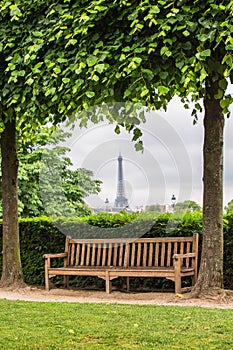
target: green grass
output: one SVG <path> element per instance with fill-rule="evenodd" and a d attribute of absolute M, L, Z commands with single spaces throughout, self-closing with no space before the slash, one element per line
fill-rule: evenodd
<path fill-rule="evenodd" d="M 0 300 L 0 350 L 16 350 L 39 349 L 57 350 L 84 349 L 151 349 L 165 350 L 174 349 L 199 349 L 210 349 L 228 350 L 233 349 L 233 309 L 209 309 L 196 307 L 163 306 L 141 305 L 99 304 L 59 303 L 43 303 L 16 301 Z"/>

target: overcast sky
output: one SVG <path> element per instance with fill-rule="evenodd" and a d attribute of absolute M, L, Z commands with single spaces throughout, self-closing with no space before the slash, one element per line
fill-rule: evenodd
<path fill-rule="evenodd" d="M 136 152 L 131 141 L 132 136 L 123 130 L 119 136 L 114 133 L 115 126 L 104 123 L 100 125 L 91 125 L 86 129 L 75 128 L 72 132 L 72 137 L 66 142 L 71 150 L 70 155 L 75 167 L 82 167 L 92 170 L 95 178 L 103 181 L 101 193 L 97 196 L 91 196 L 86 200 L 91 207 L 104 207 L 106 198 L 113 204 L 116 197 L 117 185 L 117 173 L 118 163 L 117 159 L 120 152 L 123 158 L 123 170 L 126 194 L 131 208 L 153 204 L 171 204 L 171 196 L 175 195 L 177 202 L 187 200 L 193 200 L 202 205 L 202 158 L 203 136 L 203 116 L 200 115 L 198 123 L 194 126 L 190 110 L 185 110 L 178 98 L 174 98 L 169 105 L 167 112 L 162 111 L 147 113 L 147 122 L 140 126 L 143 132 L 144 152 Z M 233 154 L 233 117 L 226 120 L 225 129 L 224 158 L 224 206 L 233 198 L 233 168 L 232 164 Z"/>

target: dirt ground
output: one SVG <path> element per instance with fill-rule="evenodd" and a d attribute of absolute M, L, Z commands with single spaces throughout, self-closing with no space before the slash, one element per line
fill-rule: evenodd
<path fill-rule="evenodd" d="M 88 290 L 72 290 L 57 288 L 52 289 L 46 292 L 43 288 L 29 287 L 13 290 L 4 288 L 0 288 L 0 299 L 32 301 L 37 302 L 67 302 L 90 303 L 107 303 L 130 304 L 141 304 L 166 305 L 189 306 L 193 306 L 213 308 L 228 308 L 233 309 L 233 297 L 218 299 L 215 298 L 195 299 L 190 298 L 189 293 L 181 295 L 176 295 L 173 293 L 149 292 L 132 292 L 128 293 L 120 291 L 114 291 L 108 295 L 104 291 Z"/>

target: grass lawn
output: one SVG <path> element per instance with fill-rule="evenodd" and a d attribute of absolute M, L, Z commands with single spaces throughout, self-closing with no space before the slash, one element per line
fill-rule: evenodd
<path fill-rule="evenodd" d="M 81 349 L 156 349 L 160 350 L 165 349 L 186 349 L 209 349 L 228 350 L 233 349 L 233 309 L 209 309 L 198 307 L 139 305 L 59 303 L 47 303 L 0 300 L 0 350 L 54 349 L 58 350 Z"/>

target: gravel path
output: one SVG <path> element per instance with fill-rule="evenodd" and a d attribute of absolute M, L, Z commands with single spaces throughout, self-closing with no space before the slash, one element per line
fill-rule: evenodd
<path fill-rule="evenodd" d="M 227 301 L 225 300 L 221 301 L 213 299 L 192 299 L 188 298 L 188 294 L 184 294 L 183 296 L 172 293 L 149 292 L 139 293 L 126 293 L 118 291 L 114 291 L 108 295 L 104 291 L 84 290 L 51 289 L 50 291 L 45 291 L 44 289 L 31 287 L 27 287 L 14 290 L 0 288 L 0 299 L 32 301 L 37 302 L 68 302 L 91 303 L 107 303 L 130 304 L 137 304 L 146 305 L 146 304 L 161 305 L 195 306 L 213 308 L 228 308 L 233 309 L 233 299 Z"/>

